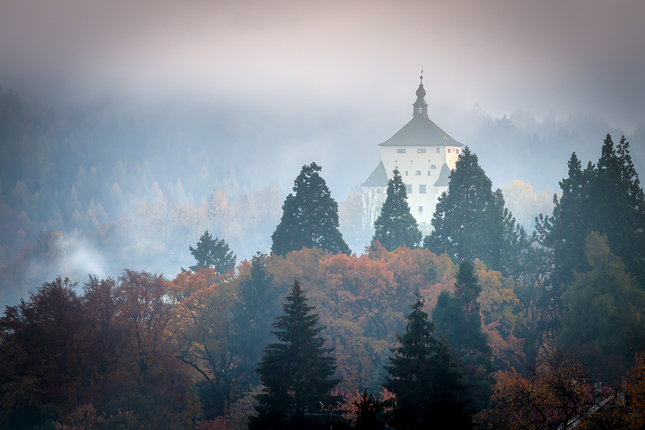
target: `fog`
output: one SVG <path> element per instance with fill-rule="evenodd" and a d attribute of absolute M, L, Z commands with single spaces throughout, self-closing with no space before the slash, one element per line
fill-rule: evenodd
<path fill-rule="evenodd" d="M 409 121 L 422 68 L 430 118 L 458 141 L 470 146 L 497 188 L 518 180 L 531 184 L 535 193 L 555 194 L 573 150 L 584 163 L 597 161 L 606 132 L 617 141 L 623 133 L 628 136 L 637 170 L 642 174 L 645 163 L 645 58 L 642 54 L 645 38 L 640 19 L 645 13 L 643 2 L 549 1 L 534 3 L 506 1 L 420 2 L 307 2 L 160 1 L 0 0 L 0 86 L 21 98 L 24 122 L 8 121 L 23 137 L 0 136 L 5 160 L 0 192 L 3 230 L 0 240 L 4 268 L 0 304 L 12 302 L 64 270 L 81 283 L 89 273 L 115 277 L 125 267 L 163 272 L 169 278 L 192 263 L 188 248 L 205 228 L 228 241 L 240 261 L 270 247 L 270 235 L 281 214 L 280 205 L 302 166 L 315 160 L 340 206 L 379 163 L 379 144 Z M 55 255 L 37 253 L 40 232 L 58 232 Z M 348 240 L 358 253 L 366 243 L 358 233 Z M 222 193 L 213 203 L 214 190 Z"/>

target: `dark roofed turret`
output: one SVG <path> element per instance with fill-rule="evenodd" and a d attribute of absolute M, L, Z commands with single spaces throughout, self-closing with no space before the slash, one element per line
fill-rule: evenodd
<path fill-rule="evenodd" d="M 427 111 L 427 104 L 424 99 L 426 92 L 422 84 L 423 77 L 421 73 L 420 80 L 420 84 L 416 92 L 417 99 L 413 105 L 413 118 L 422 117 L 428 118 Z"/>
<path fill-rule="evenodd" d="M 448 146 L 461 147 L 463 145 L 455 140 L 433 122 L 429 119 L 427 111 L 428 106 L 424 99 L 426 92 L 422 83 L 423 76 L 420 76 L 421 82 L 416 92 L 417 99 L 413 105 L 413 117 L 407 124 L 388 140 L 379 144 L 381 146 L 397 146 L 401 147 L 408 146 Z"/>

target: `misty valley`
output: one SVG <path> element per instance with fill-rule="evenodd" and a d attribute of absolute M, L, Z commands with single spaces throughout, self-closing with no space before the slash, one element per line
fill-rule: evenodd
<path fill-rule="evenodd" d="M 250 150 L 264 135 L 243 135 L 224 113 L 217 121 L 191 117 L 184 129 L 162 114 L 154 121 L 101 108 L 56 112 L 22 100 L 16 92 L 0 89 L 0 364 L 0 428 L 73 430 L 142 429 L 533 429 L 637 429 L 645 427 L 645 198 L 638 174 L 641 162 L 643 130 L 628 136 L 590 118 L 536 120 L 524 112 L 503 120 L 478 116 L 479 129 L 464 146 L 428 120 L 422 77 L 411 121 L 382 145 L 381 162 L 370 176 L 370 164 L 361 162 L 357 175 L 367 180 L 337 193 L 334 185 L 344 181 L 337 168 L 315 159 L 294 167 L 288 155 L 275 162 L 282 148 Z M 424 133 L 435 133 L 439 141 L 413 141 Z"/>

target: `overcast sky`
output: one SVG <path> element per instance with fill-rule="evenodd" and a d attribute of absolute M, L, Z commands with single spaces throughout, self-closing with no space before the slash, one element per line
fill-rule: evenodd
<path fill-rule="evenodd" d="M 621 127 L 629 134 L 645 119 L 645 56 L 645 1 L 550 0 L 530 1 L 361 1 L 225 0 L 0 0 L 0 84 L 50 105 L 91 102 L 116 95 L 144 104 L 179 99 L 242 107 L 248 103 L 250 111 L 263 110 L 287 118 L 307 114 L 326 118 L 323 124 L 360 118 L 363 129 L 372 124 L 374 144 L 387 139 L 409 120 L 419 73 L 423 67 L 431 119 L 441 105 L 467 110 L 478 104 L 482 111 L 498 118 L 521 109 L 533 112 L 538 119 L 548 115 L 591 114 L 604 118 L 611 127 Z"/>

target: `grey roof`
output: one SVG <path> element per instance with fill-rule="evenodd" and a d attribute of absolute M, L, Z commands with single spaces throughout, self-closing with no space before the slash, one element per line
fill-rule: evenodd
<path fill-rule="evenodd" d="M 447 164 L 445 162 L 442 166 L 441 171 L 439 177 L 433 186 L 438 187 L 447 187 L 449 184 L 450 175 L 451 171 Z"/>
<path fill-rule="evenodd" d="M 378 145 L 382 146 L 464 146 L 455 140 L 447 134 L 426 116 L 416 116 L 389 139 Z"/>
<path fill-rule="evenodd" d="M 361 186 L 368 187 L 387 187 L 388 183 L 388 179 L 386 171 L 382 161 L 381 161 L 372 173 L 368 178 Z"/>

